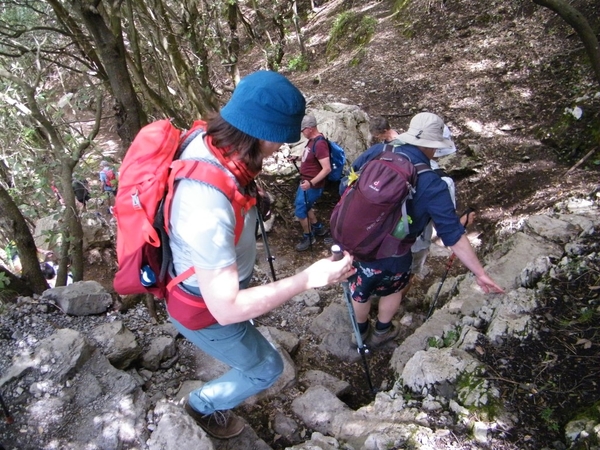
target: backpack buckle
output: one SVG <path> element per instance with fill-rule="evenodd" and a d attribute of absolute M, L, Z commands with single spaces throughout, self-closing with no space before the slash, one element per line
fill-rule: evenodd
<path fill-rule="evenodd" d="M 142 206 L 139 197 L 137 189 L 136 190 L 135 192 L 131 194 L 132 200 L 132 205 L 134 210 L 138 210 L 142 209 Z"/>

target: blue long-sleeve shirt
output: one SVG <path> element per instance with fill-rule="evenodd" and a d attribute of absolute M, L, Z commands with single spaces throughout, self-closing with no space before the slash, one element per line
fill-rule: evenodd
<path fill-rule="evenodd" d="M 446 246 L 452 246 L 457 243 L 465 231 L 459 220 L 446 183 L 433 171 L 427 171 L 419 174 L 415 193 L 411 199 L 407 200 L 407 213 L 411 219 L 408 238 L 415 238 L 421 234 L 429 221 L 433 221 L 437 232 Z M 382 270 L 387 270 L 397 273 L 408 271 L 412 263 L 412 253 L 408 252 L 405 256 L 393 257 L 362 264 L 366 266 Z M 430 160 L 416 147 L 410 144 L 394 147 L 394 152 L 403 153 L 408 156 L 413 164 L 422 163 L 430 165 Z M 383 150 L 384 144 L 376 144 L 368 149 L 356 159 L 352 166 L 356 172 L 365 164 L 376 156 Z"/>

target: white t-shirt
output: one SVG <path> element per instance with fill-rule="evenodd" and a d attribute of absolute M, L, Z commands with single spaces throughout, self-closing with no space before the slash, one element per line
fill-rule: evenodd
<path fill-rule="evenodd" d="M 411 248 L 412 253 L 416 253 L 422 250 L 430 248 L 433 231 L 433 223 L 430 221 L 420 236 L 418 236 L 415 242 Z M 450 194 L 455 207 L 456 207 L 455 192 L 455 185 L 453 180 L 449 177 L 441 177 L 441 179 L 447 183 Z M 440 168 L 439 164 L 434 160 L 430 160 L 431 169 L 436 170 Z"/>
<path fill-rule="evenodd" d="M 175 273 L 180 274 L 192 266 L 210 270 L 223 268 L 237 263 L 240 282 L 251 276 L 256 258 L 256 247 L 255 228 L 257 221 L 256 208 L 252 208 L 245 216 L 243 231 L 237 246 L 234 246 L 234 237 L 235 216 L 232 204 L 225 195 L 211 185 L 193 180 L 185 179 L 177 182 L 172 201 L 169 229 L 170 235 L 170 246 L 172 251 Z M 208 161 L 224 169 L 229 176 L 235 180 L 234 176 L 220 164 L 204 143 L 203 133 L 192 141 L 181 155 L 181 159 L 194 159 Z M 185 285 L 198 287 L 197 277 L 193 276 L 184 281 Z"/>

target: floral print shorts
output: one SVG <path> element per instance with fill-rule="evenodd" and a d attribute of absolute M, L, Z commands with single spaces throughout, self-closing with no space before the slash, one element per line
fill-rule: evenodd
<path fill-rule="evenodd" d="M 400 291 L 407 285 L 410 277 L 410 272 L 402 273 L 393 273 L 389 271 L 381 270 L 363 266 L 360 262 L 355 262 L 354 265 L 358 271 L 354 275 L 348 278 L 349 285 L 353 300 L 361 303 L 365 303 L 371 295 L 384 296 L 390 295 Z"/>

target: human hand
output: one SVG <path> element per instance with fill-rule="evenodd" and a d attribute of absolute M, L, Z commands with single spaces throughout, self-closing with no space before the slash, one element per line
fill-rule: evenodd
<path fill-rule="evenodd" d="M 476 212 L 473 208 L 469 207 L 464 211 L 460 217 L 460 222 L 465 228 L 474 222 L 476 216 Z"/>
<path fill-rule="evenodd" d="M 311 185 L 309 181 L 307 180 L 302 180 L 300 183 L 300 188 L 305 191 L 311 188 Z"/>
<path fill-rule="evenodd" d="M 329 284 L 338 283 L 344 281 L 349 277 L 353 275 L 356 271 L 352 264 L 353 258 L 348 252 L 344 252 L 343 257 L 339 260 L 335 261 L 333 256 L 329 258 L 319 260 L 303 271 L 308 275 L 308 282 L 309 288 L 323 287 Z"/>
<path fill-rule="evenodd" d="M 495 292 L 496 293 L 504 293 L 505 291 L 494 282 L 486 273 L 476 277 L 477 283 L 485 293 Z"/>

